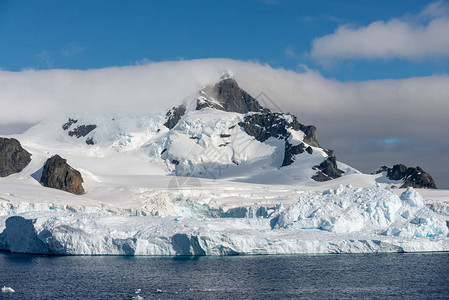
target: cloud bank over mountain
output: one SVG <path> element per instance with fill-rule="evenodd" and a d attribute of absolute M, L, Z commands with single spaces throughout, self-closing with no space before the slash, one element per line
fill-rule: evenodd
<path fill-rule="evenodd" d="M 404 163 L 408 165 L 418 164 L 436 177 L 438 186 L 444 187 L 444 177 L 449 165 L 443 161 L 449 147 L 449 122 L 446 109 L 449 96 L 449 75 L 440 75 L 394 80 L 376 80 L 360 82 L 342 82 L 325 78 L 316 71 L 310 70 L 300 73 L 283 69 L 276 69 L 264 64 L 226 59 L 203 59 L 197 60 L 150 63 L 143 65 L 86 70 L 87 71 L 57 69 L 40 71 L 28 70 L 17 72 L 0 71 L 0 134 L 11 133 L 16 125 L 19 131 L 26 124 L 33 124 L 56 115 L 77 113 L 88 114 L 104 111 L 123 113 L 139 113 L 165 110 L 182 102 L 184 98 L 190 96 L 206 85 L 215 83 L 225 71 L 231 70 L 240 86 L 256 97 L 262 92 L 267 99 L 260 99 L 272 108 L 296 114 L 302 123 L 316 125 L 321 143 L 325 147 L 335 149 L 340 159 L 366 172 L 373 170 L 383 163 Z"/>

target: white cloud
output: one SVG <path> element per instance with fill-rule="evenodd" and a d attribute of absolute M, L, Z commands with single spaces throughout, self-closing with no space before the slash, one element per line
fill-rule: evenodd
<path fill-rule="evenodd" d="M 77 45 L 73 43 L 71 43 L 62 51 L 62 55 L 65 57 L 70 57 L 81 53 L 84 52 L 85 48 L 85 47 Z"/>
<path fill-rule="evenodd" d="M 294 48 L 290 46 L 287 46 L 285 50 L 285 54 L 287 58 L 295 58 L 297 57 L 297 53 L 296 55 Z"/>
<path fill-rule="evenodd" d="M 318 60 L 347 59 L 389 59 L 396 58 L 416 60 L 439 57 L 449 57 L 449 11 L 447 3 L 440 1 L 428 5 L 418 16 L 401 19 L 394 19 L 387 21 L 376 21 L 366 26 L 356 27 L 349 25 L 345 25 L 338 27 L 336 31 L 332 34 L 315 39 L 312 43 L 311 57 Z"/>
<path fill-rule="evenodd" d="M 342 82 L 326 79 L 317 72 L 304 68 L 302 73 L 281 69 L 276 69 L 264 64 L 223 59 L 205 59 L 168 62 L 151 62 L 144 65 L 87 70 L 29 70 L 18 72 L 0 71 L 0 126 L 12 126 L 16 124 L 35 123 L 60 114 L 75 113 L 89 114 L 102 111 L 129 113 L 140 113 L 160 111 L 181 103 L 184 98 L 193 94 L 205 85 L 216 82 L 225 70 L 232 70 L 236 79 L 242 87 L 254 96 L 263 92 L 283 110 L 296 114 L 302 123 L 317 125 L 320 142 L 324 147 L 334 148 L 338 157 L 351 164 L 353 157 L 365 157 L 366 149 L 356 148 L 361 140 L 375 140 L 394 137 L 421 141 L 425 145 L 439 145 L 437 150 L 432 146 L 434 165 L 449 170 L 449 162 L 444 158 L 449 148 L 449 119 L 447 113 L 449 94 L 449 75 L 443 75 L 395 80 L 376 80 L 361 82 Z M 418 154 L 414 149 L 415 164 L 425 168 L 420 162 L 428 153 L 421 149 Z M 383 164 L 381 152 L 376 152 L 379 160 L 366 161 L 375 166 Z M 399 159 L 404 152 L 397 152 Z M 362 164 L 359 160 L 355 167 Z"/>
<path fill-rule="evenodd" d="M 426 6 L 423 10 L 418 16 L 418 17 L 426 19 L 427 18 L 431 18 L 429 19 L 435 18 L 448 17 L 449 15 L 449 3 L 445 1 L 441 0 L 440 1 L 434 2 Z"/>
<path fill-rule="evenodd" d="M 53 64 L 52 53 L 44 49 L 37 54 L 35 56 L 43 62 L 44 62 L 47 68 L 52 68 Z"/>

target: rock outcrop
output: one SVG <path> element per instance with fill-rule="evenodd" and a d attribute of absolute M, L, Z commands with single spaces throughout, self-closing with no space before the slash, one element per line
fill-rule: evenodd
<path fill-rule="evenodd" d="M 80 172 L 70 166 L 65 159 L 62 158 L 58 155 L 54 155 L 46 161 L 42 173 L 41 181 L 44 186 L 61 190 L 75 194 L 80 195 L 84 193 L 84 189 L 82 185 L 83 179 Z"/>
<path fill-rule="evenodd" d="M 315 126 L 306 126 L 298 122 L 296 116 L 288 113 L 280 113 L 266 112 L 264 113 L 252 114 L 245 117 L 244 121 L 238 124 L 244 129 L 246 133 L 254 137 L 259 141 L 263 142 L 269 138 L 274 137 L 280 139 L 286 139 L 290 134 L 287 129 L 291 129 L 297 131 L 302 131 L 304 134 L 304 141 L 312 146 L 320 147 L 317 136 Z"/>
<path fill-rule="evenodd" d="M 331 150 L 326 150 L 327 155 L 328 153 L 328 158 L 321 163 L 320 165 L 314 167 L 319 170 L 316 175 L 312 176 L 312 180 L 313 179 L 320 182 L 335 179 L 341 177 L 343 173 L 345 172 L 339 169 L 338 170 L 337 164 L 336 157 L 333 151 Z"/>
<path fill-rule="evenodd" d="M 305 147 L 304 143 L 300 143 L 300 144 L 294 146 L 287 141 L 286 140 L 285 146 L 285 150 L 284 159 L 282 165 L 283 166 L 287 166 L 292 164 L 295 160 L 296 155 L 303 153 L 305 151 Z"/>
<path fill-rule="evenodd" d="M 71 126 L 72 125 L 78 122 L 78 120 L 70 118 L 69 118 L 67 122 L 62 125 L 62 127 L 64 131 L 68 130 Z"/>
<path fill-rule="evenodd" d="M 437 187 L 431 175 L 426 172 L 421 168 L 419 166 L 415 168 L 406 166 L 402 164 L 398 164 L 391 167 L 383 166 L 374 173 L 377 174 L 385 172 L 388 179 L 396 181 L 403 181 L 401 188 L 413 187 L 414 188 L 429 188 L 436 189 Z"/>
<path fill-rule="evenodd" d="M 89 125 L 80 125 L 75 128 L 74 129 L 69 131 L 68 134 L 70 136 L 74 136 L 77 138 L 84 137 L 96 128 L 97 126 L 93 124 Z"/>
<path fill-rule="evenodd" d="M 167 112 L 166 117 L 166 121 L 163 125 L 170 129 L 174 128 L 179 121 L 185 113 L 186 111 L 186 105 L 184 104 L 181 105 L 177 107 L 174 107 Z"/>
<path fill-rule="evenodd" d="M 268 112 L 269 113 L 253 114 L 249 115 L 245 117 L 244 121 L 239 123 L 239 127 L 240 125 L 248 135 L 255 137 L 256 140 L 263 142 L 272 137 L 279 139 L 286 139 L 290 134 L 288 131 L 289 127 L 294 130 L 300 129 L 297 122 L 295 117 L 293 121 L 289 121 L 284 114 Z"/>
<path fill-rule="evenodd" d="M 24 149 L 22 147 L 19 141 L 13 138 L 0 138 L 0 177 L 5 177 L 17 173 L 21 172 L 31 161 L 31 154 Z"/>
<path fill-rule="evenodd" d="M 77 119 L 75 119 L 69 118 L 67 122 L 62 125 L 63 130 L 66 131 L 69 129 L 68 134 L 69 136 L 78 138 L 87 136 L 90 132 L 91 132 L 98 127 L 94 124 L 84 125 L 80 125 L 71 130 L 69 130 L 71 128 L 73 124 L 79 123 Z M 95 141 L 93 137 L 88 137 L 85 141 L 87 145 L 94 145 Z"/>

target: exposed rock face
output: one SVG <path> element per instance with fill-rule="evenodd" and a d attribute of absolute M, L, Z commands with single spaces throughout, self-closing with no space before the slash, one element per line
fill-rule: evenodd
<path fill-rule="evenodd" d="M 406 177 L 404 181 L 404 184 L 400 187 L 403 188 L 411 187 L 416 188 L 429 188 L 436 189 L 437 187 L 431 175 L 423 171 L 420 167 L 415 167 L 417 168 L 408 168 Z"/>
<path fill-rule="evenodd" d="M 68 121 L 69 122 L 64 123 L 62 126 L 62 127 L 64 131 L 69 129 L 71 126 L 72 125 L 78 122 L 78 120 L 73 119 L 69 118 Z"/>
<path fill-rule="evenodd" d="M 327 150 L 328 158 L 319 165 L 314 167 L 319 170 L 316 175 L 312 176 L 313 180 L 323 182 L 321 181 L 326 181 L 341 177 L 344 172 L 344 171 L 338 169 L 336 160 L 336 156 L 332 150 Z"/>
<path fill-rule="evenodd" d="M 285 152 L 284 159 L 282 165 L 283 166 L 287 166 L 292 164 L 295 160 L 296 155 L 299 154 L 303 153 L 305 151 L 305 147 L 304 143 L 300 143 L 300 144 L 294 146 L 292 145 L 287 141 L 286 140 L 285 147 Z"/>
<path fill-rule="evenodd" d="M 69 165 L 68 165 L 66 160 L 62 158 L 58 155 L 54 155 L 46 161 L 43 170 L 41 180 L 42 184 L 46 187 L 54 188 L 72 193 L 78 195 L 84 194 L 84 189 L 82 185 L 83 179 L 79 171 L 75 170 Z"/>
<path fill-rule="evenodd" d="M 263 142 L 269 138 L 274 137 L 280 139 L 286 139 L 290 134 L 287 129 L 291 129 L 297 131 L 303 131 L 305 135 L 304 141 L 310 145 L 317 147 L 320 147 L 317 139 L 316 128 L 313 126 L 305 126 L 297 121 L 297 117 L 287 113 L 281 113 L 265 112 L 267 113 L 252 114 L 245 117 L 244 121 L 238 124 L 244 129 L 246 133 L 254 137 L 259 141 Z"/>
<path fill-rule="evenodd" d="M 249 115 L 245 117 L 244 121 L 239 123 L 239 124 L 245 131 L 248 135 L 255 137 L 257 141 L 263 142 L 272 137 L 280 139 L 286 139 L 290 134 L 287 129 L 291 128 L 295 130 L 299 130 L 299 125 L 295 118 L 290 122 L 285 118 L 284 114 L 268 112 L 269 113 L 253 114 Z"/>
<path fill-rule="evenodd" d="M 187 105 L 183 104 L 177 107 L 174 107 L 166 113 L 166 121 L 163 125 L 170 129 L 174 128 L 179 121 L 185 113 L 186 111 L 186 106 Z"/>
<path fill-rule="evenodd" d="M 383 166 L 375 172 L 377 174 L 383 172 L 387 172 L 386 176 L 391 180 L 401 180 L 405 183 L 399 188 L 405 188 L 409 187 L 418 188 L 428 188 L 437 189 L 436 185 L 431 175 L 427 173 L 422 169 L 419 166 L 415 168 L 406 166 L 402 164 L 397 164 L 391 168 L 387 166 Z"/>
<path fill-rule="evenodd" d="M 95 143 L 95 142 L 92 137 L 90 137 L 86 139 L 86 144 L 90 145 L 94 145 Z"/>
<path fill-rule="evenodd" d="M 257 113 L 246 116 L 243 122 L 238 123 L 244 129 L 246 133 L 256 138 L 257 141 L 263 142 L 272 137 L 285 140 L 285 152 L 282 166 L 287 166 L 292 164 L 295 160 L 295 156 L 304 152 L 306 146 L 302 143 L 293 147 L 288 141 L 290 134 L 289 129 L 304 132 L 304 141 L 312 146 L 319 147 L 315 126 L 306 126 L 298 122 L 296 116 L 284 113 L 278 113 L 266 112 L 264 113 Z M 327 180 L 340 177 L 343 172 L 338 170 L 335 163 L 332 167 L 323 167 L 325 174 L 329 173 Z M 313 154 L 313 150 L 310 146 L 306 149 L 309 154 Z M 333 159 L 336 159 L 334 154 L 332 161 L 326 164 L 332 164 Z M 335 175 L 340 172 L 339 176 Z"/>
<path fill-rule="evenodd" d="M 316 127 L 312 125 L 306 126 L 303 125 L 299 123 L 299 129 L 305 133 L 304 142 L 305 142 L 310 145 L 316 147 L 321 147 L 318 142 L 317 132 L 316 131 Z"/>
<path fill-rule="evenodd" d="M 80 125 L 78 126 L 74 129 L 69 131 L 68 134 L 70 136 L 74 136 L 77 138 L 84 137 L 92 131 L 97 127 L 97 126 L 93 124 L 91 125 Z"/>
<path fill-rule="evenodd" d="M 0 177 L 5 177 L 15 173 L 19 173 L 30 163 L 31 159 L 31 154 L 24 149 L 22 147 L 19 141 L 13 138 L 0 138 Z"/>
<path fill-rule="evenodd" d="M 68 132 L 68 135 L 72 137 L 74 136 L 77 138 L 84 137 L 94 130 L 97 126 L 93 124 L 89 125 L 80 125 L 73 129 Z M 78 120 L 70 118 L 69 118 L 67 122 L 62 125 L 63 130 L 65 131 L 69 130 L 72 125 L 77 123 L 79 121 Z M 94 145 L 95 143 L 94 139 L 92 137 L 88 137 L 85 141 L 87 145 Z"/>
<path fill-rule="evenodd" d="M 207 87 L 201 92 L 202 96 L 198 100 L 196 109 L 199 110 L 206 107 L 213 108 L 230 112 L 235 112 L 244 114 L 250 112 L 258 112 L 269 111 L 263 108 L 256 99 L 240 88 L 237 83 L 233 78 L 227 78 L 219 82 L 212 87 Z"/>

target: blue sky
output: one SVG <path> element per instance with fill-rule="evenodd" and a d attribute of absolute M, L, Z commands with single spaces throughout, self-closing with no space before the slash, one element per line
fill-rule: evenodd
<path fill-rule="evenodd" d="M 0 67 L 5 70 L 18 71 L 31 68 L 36 69 L 59 68 L 86 69 L 128 65 L 150 61 L 159 61 L 204 58 L 229 58 L 243 60 L 252 60 L 278 67 L 299 71 L 306 67 L 319 71 L 323 76 L 343 81 L 357 81 L 386 78 L 403 78 L 448 73 L 448 60 L 446 55 L 414 59 L 397 57 L 326 59 L 312 57 L 311 52 L 314 39 L 332 34 L 341 26 L 360 28 L 377 21 L 387 22 L 393 18 L 400 19 L 415 26 L 428 24 L 429 19 L 418 17 L 428 5 L 436 1 L 415 0 L 371 1 L 364 0 L 336 1 L 328 0 L 304 1 L 269 0 L 265 1 L 143 1 L 85 0 L 64 1 L 58 0 L 31 1 L 20 0 L 0 0 Z"/>

